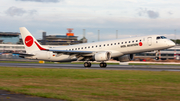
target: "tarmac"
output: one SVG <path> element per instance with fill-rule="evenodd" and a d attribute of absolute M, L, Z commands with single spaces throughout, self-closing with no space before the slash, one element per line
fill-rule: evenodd
<path fill-rule="evenodd" d="M 44 98 L 40 97 L 32 96 L 21 94 L 10 92 L 2 90 L 0 90 L 0 101 L 66 101 L 64 100 L 54 99 L 48 98 Z"/>
<path fill-rule="evenodd" d="M 172 65 L 107 65 L 107 67 L 105 68 L 99 68 L 101 67 L 97 64 L 92 64 L 92 66 L 90 67 L 84 67 L 84 65 L 82 64 L 41 64 L 25 63 L 0 63 L 0 66 L 9 67 L 14 67 L 31 68 L 56 68 L 73 69 L 92 69 L 109 70 L 135 70 L 152 71 L 180 71 L 180 66 Z"/>

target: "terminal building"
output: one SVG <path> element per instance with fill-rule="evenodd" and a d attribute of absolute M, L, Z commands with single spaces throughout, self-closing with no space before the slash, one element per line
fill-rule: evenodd
<path fill-rule="evenodd" d="M 16 32 L 0 32 L 0 43 L 3 44 L 1 43 L 8 44 L 17 44 L 19 41 L 19 37 L 20 33 Z"/>
<path fill-rule="evenodd" d="M 71 45 L 83 43 L 87 43 L 87 40 L 84 36 L 82 39 L 78 40 L 78 36 L 74 36 L 74 33 L 72 33 L 73 28 L 68 28 L 67 31 L 68 29 L 68 33 L 65 34 L 67 35 L 46 35 L 46 32 L 43 32 L 43 39 L 41 40 L 37 40 L 43 45 Z"/>
<path fill-rule="evenodd" d="M 158 53 L 159 59 L 163 60 L 172 59 L 180 60 L 180 45 L 175 45 L 177 46 L 168 49 L 162 50 L 161 49 Z M 155 58 L 156 56 L 156 52 L 154 51 L 150 52 L 139 53 L 135 54 L 136 59 L 137 57 L 140 58 Z"/>

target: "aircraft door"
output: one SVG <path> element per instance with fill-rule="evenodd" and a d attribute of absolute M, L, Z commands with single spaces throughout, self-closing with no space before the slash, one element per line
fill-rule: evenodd
<path fill-rule="evenodd" d="M 152 44 L 152 37 L 148 37 L 147 40 L 148 45 L 151 46 Z"/>

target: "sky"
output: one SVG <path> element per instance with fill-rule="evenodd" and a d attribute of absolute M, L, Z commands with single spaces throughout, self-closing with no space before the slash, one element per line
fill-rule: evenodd
<path fill-rule="evenodd" d="M 65 35 L 67 32 L 67 28 L 74 28 L 73 32 L 81 39 L 83 36 L 83 29 L 87 30 L 85 36 L 88 40 L 88 42 L 98 41 L 98 30 L 100 30 L 100 40 L 107 40 L 116 39 L 116 30 L 118 30 L 118 38 L 124 38 L 137 36 L 158 34 L 159 35 L 164 35 L 171 39 L 175 38 L 180 39 L 180 0 L 0 0 L 0 32 L 19 32 L 19 27 L 26 27 L 32 34 L 36 39 L 41 39 L 43 31 L 47 32 L 47 35 L 54 35 L 58 34 Z"/>

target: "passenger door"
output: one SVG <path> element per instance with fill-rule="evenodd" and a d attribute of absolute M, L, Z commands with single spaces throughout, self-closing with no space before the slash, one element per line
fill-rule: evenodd
<path fill-rule="evenodd" d="M 147 40 L 148 45 L 151 46 L 152 44 L 152 37 L 148 37 Z"/>

